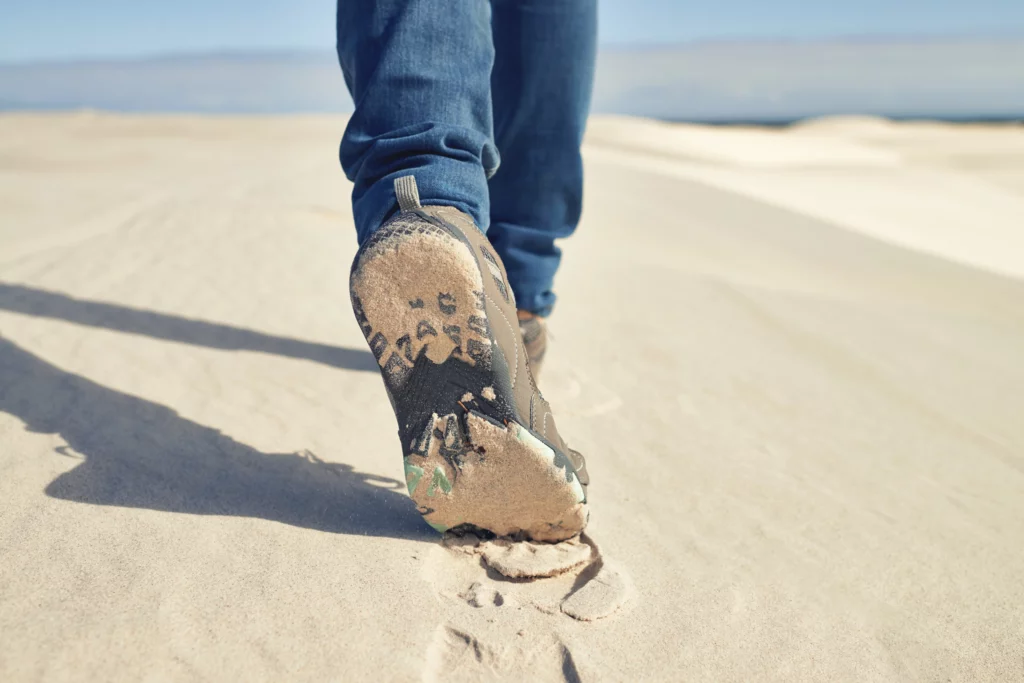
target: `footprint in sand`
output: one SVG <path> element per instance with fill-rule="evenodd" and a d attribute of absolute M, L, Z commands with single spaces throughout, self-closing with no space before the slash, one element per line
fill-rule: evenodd
<path fill-rule="evenodd" d="M 608 565 L 600 558 L 580 574 L 578 582 L 580 587 L 574 589 L 562 602 L 560 608 L 563 613 L 580 621 L 592 621 L 608 617 L 615 613 L 625 602 L 629 593 L 629 585 L 624 574 Z"/>
<path fill-rule="evenodd" d="M 628 597 L 629 588 L 623 573 L 607 565 L 597 545 L 584 533 L 582 537 L 556 544 L 549 544 L 500 540 L 481 541 L 475 549 L 489 568 L 508 579 L 538 580 L 571 574 L 574 578 L 572 589 L 560 602 L 560 612 L 581 621 L 593 621 L 611 616 L 622 606 Z"/>
<path fill-rule="evenodd" d="M 506 578 L 517 579 L 538 579 L 558 576 L 589 563 L 595 559 L 595 549 L 590 545 L 577 537 L 557 544 L 521 542 L 500 539 L 470 543 L 470 553 L 481 556 L 485 564 Z"/>
<path fill-rule="evenodd" d="M 560 612 L 580 621 L 593 621 L 611 616 L 627 601 L 631 588 L 624 574 L 606 561 L 594 540 L 585 533 L 579 537 L 553 544 L 501 539 L 486 540 L 471 534 L 458 536 L 448 535 L 443 539 L 433 561 L 438 565 L 429 574 L 446 577 L 447 582 L 469 587 L 460 591 L 439 589 L 443 596 L 453 594 L 471 606 L 527 605 L 546 613 Z"/>
<path fill-rule="evenodd" d="M 460 598 L 466 601 L 467 604 L 477 608 L 511 606 L 515 604 L 505 597 L 501 592 L 490 586 L 486 586 L 479 582 L 475 582 L 465 591 L 459 594 Z"/>
<path fill-rule="evenodd" d="M 424 570 L 424 577 L 431 582 L 447 608 L 446 618 L 429 645 L 424 680 L 497 680 L 574 681 L 580 678 L 569 647 L 556 634 L 573 620 L 588 622 L 610 617 L 626 603 L 632 590 L 624 573 L 608 565 L 595 542 L 587 535 L 557 544 L 518 542 L 501 539 L 486 540 L 470 534 L 459 536 L 448 535 L 433 549 Z"/>
<path fill-rule="evenodd" d="M 436 631 L 428 651 L 423 680 L 430 683 L 443 681 L 447 683 L 490 681 L 516 681 L 577 683 L 581 680 L 570 650 L 555 636 L 532 639 L 516 634 L 510 640 L 498 645 L 487 645 L 469 632 L 448 626 L 441 626 Z"/>

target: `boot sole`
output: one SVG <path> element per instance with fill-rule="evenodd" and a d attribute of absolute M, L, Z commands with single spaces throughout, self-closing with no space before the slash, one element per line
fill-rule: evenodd
<path fill-rule="evenodd" d="M 498 310 L 497 322 L 487 316 L 482 275 L 470 247 L 454 228 L 423 214 L 407 221 L 400 218 L 383 227 L 359 253 L 350 279 L 353 310 L 380 368 L 399 423 L 409 493 L 430 525 L 441 532 L 460 527 L 480 528 L 497 535 L 556 542 L 577 535 L 585 527 L 588 513 L 585 495 L 570 461 L 529 427 L 515 408 L 509 370 L 491 335 L 491 325 L 509 325 L 518 336 L 518 325 Z"/>

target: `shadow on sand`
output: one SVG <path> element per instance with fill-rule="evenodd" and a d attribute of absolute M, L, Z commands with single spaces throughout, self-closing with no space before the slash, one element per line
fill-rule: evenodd
<path fill-rule="evenodd" d="M 253 351 L 299 359 L 304 359 L 343 369 L 377 372 L 378 367 L 370 351 L 352 349 L 266 334 L 243 328 L 191 319 L 112 304 L 76 299 L 63 294 L 0 282 L 0 309 L 33 316 L 63 320 L 83 325 L 217 349 Z"/>
<path fill-rule="evenodd" d="M 16 416 L 33 432 L 58 434 L 66 441 L 73 457 L 84 456 L 83 463 L 54 480 L 45 491 L 54 498 L 84 503 L 149 509 L 191 514 L 227 515 L 260 518 L 327 532 L 436 541 L 436 535 L 425 525 L 399 481 L 354 471 L 351 466 L 323 462 L 311 453 L 262 453 L 215 430 L 183 418 L 165 406 L 112 390 L 54 366 L 0 337 L 0 411 Z"/>

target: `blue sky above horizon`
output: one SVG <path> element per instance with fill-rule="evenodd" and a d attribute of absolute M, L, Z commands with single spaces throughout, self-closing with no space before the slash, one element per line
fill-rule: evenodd
<path fill-rule="evenodd" d="M 174 3 L 150 3 L 137 0 L 50 0 L 46 1 L 0 0 L 0 63 L 130 57 L 177 53 L 245 50 L 330 49 L 334 44 L 333 17 L 335 0 L 180 0 Z M 921 38 L 962 35 L 1001 36 L 1024 36 L 1024 2 L 1017 0 L 863 0 L 859 2 L 828 0 L 721 0 L 713 3 L 684 0 L 600 0 L 601 44 L 661 44 L 705 40 L 817 39 L 840 37 L 882 37 Z"/>

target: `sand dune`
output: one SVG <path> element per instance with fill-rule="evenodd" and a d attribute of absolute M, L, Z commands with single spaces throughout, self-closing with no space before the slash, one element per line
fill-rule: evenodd
<path fill-rule="evenodd" d="M 567 246 L 543 387 L 572 445 L 587 454 L 593 482 L 592 548 L 562 559 L 568 573 L 540 580 L 506 580 L 500 572 L 525 559 L 503 549 L 440 543 L 404 494 L 393 417 L 347 304 L 347 271 L 356 245 L 335 148 L 345 121 L 329 117 L 199 117 L 25 114 L 0 116 L 0 680 L 118 680 L 1007 681 L 1024 679 L 1024 144 L 1022 128 L 891 123 L 874 119 L 817 121 L 781 131 L 673 126 L 623 118 L 593 120 L 587 143 L 588 185 L 584 225 Z"/>

